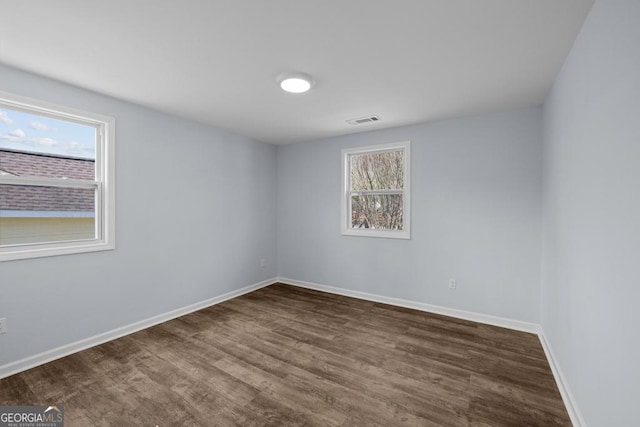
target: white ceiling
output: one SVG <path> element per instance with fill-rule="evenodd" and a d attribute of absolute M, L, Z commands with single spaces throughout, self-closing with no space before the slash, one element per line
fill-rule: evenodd
<path fill-rule="evenodd" d="M 5 64 L 275 144 L 282 144 L 388 127 L 541 104 L 594 0 L 99 0 L 0 0 L 0 61 Z M 288 71 L 303 71 L 312 75 L 317 84 L 307 94 L 286 94 L 276 84 L 278 74 Z M 345 120 L 374 114 L 380 116 L 381 122 L 351 127 Z"/>

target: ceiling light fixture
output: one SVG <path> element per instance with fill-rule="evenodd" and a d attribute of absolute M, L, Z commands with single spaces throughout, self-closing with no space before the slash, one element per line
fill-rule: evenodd
<path fill-rule="evenodd" d="M 288 73 L 284 74 L 281 74 L 278 79 L 278 82 L 280 86 L 284 91 L 292 93 L 303 93 L 308 91 L 312 87 L 314 83 L 312 79 L 308 74 L 304 73 Z"/>

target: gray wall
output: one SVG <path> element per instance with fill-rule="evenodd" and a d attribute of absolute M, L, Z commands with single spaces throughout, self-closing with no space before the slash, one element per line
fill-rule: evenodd
<path fill-rule="evenodd" d="M 544 104 L 545 144 L 544 219 L 544 256 L 541 321 L 547 338 L 587 424 L 591 426 L 638 426 L 638 413 L 640 374 L 640 346 L 637 329 L 640 324 L 640 134 L 640 0 L 608 0 L 596 2 Z"/>
<path fill-rule="evenodd" d="M 278 272 L 282 277 L 414 301 L 537 323 L 539 319 L 541 232 L 542 108 L 530 108 L 507 113 L 480 116 L 358 134 L 278 147 Z M 341 148 L 394 142 L 410 140 L 412 144 L 412 240 L 405 240 L 344 236 L 340 235 L 340 210 Z M 448 278 L 458 279 L 458 289 L 453 291 L 447 288 Z"/>
<path fill-rule="evenodd" d="M 0 89 L 10 92 L 112 116 L 116 118 L 116 250 L 112 251 L 0 263 L 0 316 L 8 319 L 9 333 L 0 336 L 0 365 L 207 299 L 276 276 L 276 147 L 153 111 L 9 68 L 0 66 Z M 259 268 L 262 257 L 268 260 L 267 268 Z"/>

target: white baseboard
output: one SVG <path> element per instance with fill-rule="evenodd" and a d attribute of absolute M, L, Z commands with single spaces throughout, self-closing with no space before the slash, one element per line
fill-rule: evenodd
<path fill-rule="evenodd" d="M 538 334 L 539 329 L 539 325 L 532 323 L 484 314 L 455 309 L 424 303 L 389 297 L 363 292 L 303 281 L 278 276 L 277 281 L 281 283 L 350 297 L 424 311 L 482 323 L 506 328 L 531 333 Z"/>
<path fill-rule="evenodd" d="M 575 400 L 562 373 L 545 335 L 543 328 L 540 325 L 538 334 L 540 341 L 553 374 L 555 380 L 570 418 L 574 427 L 586 427 L 586 423 L 579 410 Z"/>
<path fill-rule="evenodd" d="M 256 290 L 275 283 L 275 279 L 270 279 L 254 284 L 202 301 L 180 308 L 109 331 L 32 356 L 0 366 L 0 379 L 7 377 L 43 364 L 66 356 L 150 327 L 222 302 Z"/>

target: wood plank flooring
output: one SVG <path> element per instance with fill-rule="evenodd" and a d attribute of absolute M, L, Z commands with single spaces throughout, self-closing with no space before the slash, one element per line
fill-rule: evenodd
<path fill-rule="evenodd" d="M 0 405 L 64 404 L 66 426 L 397 426 L 571 426 L 570 422 L 543 351 L 535 335 L 397 307 L 277 284 L 223 303 L 0 380 Z"/>

